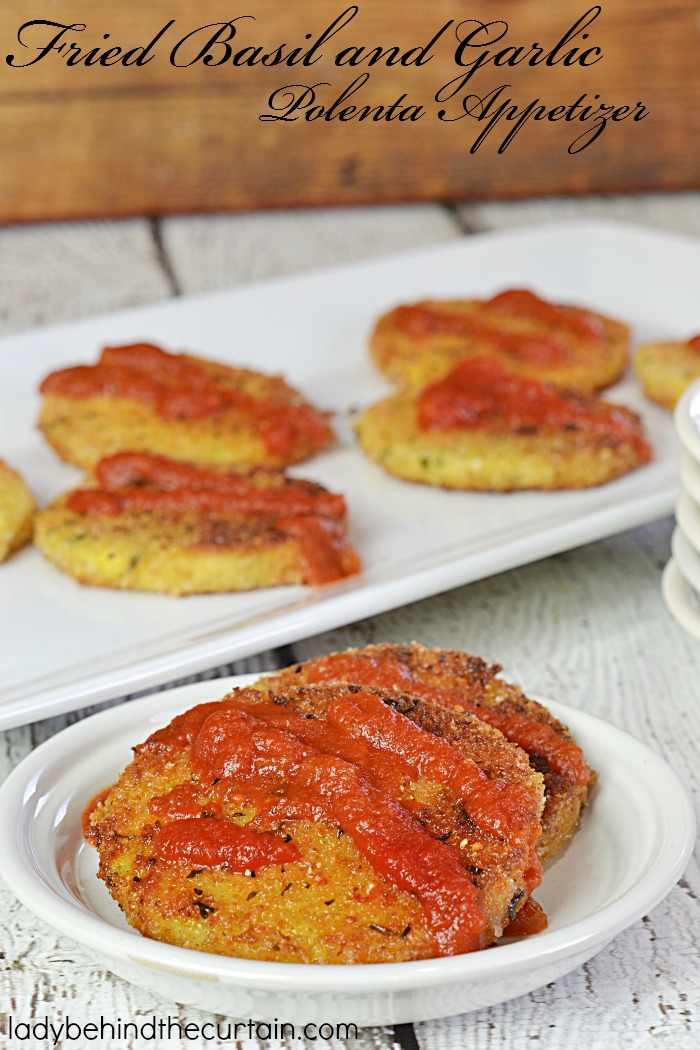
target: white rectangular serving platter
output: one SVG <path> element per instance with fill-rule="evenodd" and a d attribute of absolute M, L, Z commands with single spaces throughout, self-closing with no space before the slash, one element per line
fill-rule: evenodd
<path fill-rule="evenodd" d="M 365 561 L 362 576 L 323 589 L 280 588 L 242 594 L 177 598 L 83 587 L 48 564 L 36 550 L 27 547 L 0 568 L 0 729 L 22 724 L 157 684 L 306 637 L 602 537 L 670 513 L 678 492 L 678 449 L 670 415 L 645 400 L 631 374 L 605 396 L 639 410 L 654 449 L 653 463 L 609 485 L 582 492 L 490 494 L 449 492 L 406 483 L 385 474 L 355 447 L 351 425 L 353 412 L 387 394 L 390 388 L 368 359 L 367 337 L 377 315 L 397 304 L 417 299 L 487 295 L 510 286 L 527 286 L 553 299 L 581 303 L 632 323 L 635 342 L 687 336 L 700 328 L 697 280 L 700 270 L 700 242 L 636 227 L 596 222 L 575 222 L 509 233 L 474 236 L 424 251 L 145 307 L 15 336 L 0 341 L 0 456 L 22 472 L 41 505 L 78 481 L 81 473 L 60 462 L 36 429 L 39 381 L 52 369 L 95 360 L 102 345 L 143 340 L 270 372 L 280 372 L 317 405 L 336 412 L 337 446 L 294 470 L 347 495 L 351 519 L 351 537 Z"/>

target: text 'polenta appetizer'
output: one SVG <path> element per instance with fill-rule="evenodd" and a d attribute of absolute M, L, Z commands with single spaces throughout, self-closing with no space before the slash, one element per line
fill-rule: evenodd
<path fill-rule="evenodd" d="M 417 394 L 399 393 L 365 410 L 355 427 L 363 450 L 390 474 L 412 481 L 454 489 L 500 491 L 523 489 L 555 490 L 589 487 L 605 483 L 646 463 L 652 456 L 637 415 L 626 407 L 570 393 L 511 372 L 495 358 L 482 356 L 463 360 L 446 377 Z"/>
<path fill-rule="evenodd" d="M 648 344 L 640 347 L 634 359 L 634 369 L 641 383 L 646 396 L 671 411 L 683 392 L 694 382 L 700 378 L 700 334 L 685 341 Z"/>
<path fill-rule="evenodd" d="M 0 459 L 0 562 L 5 561 L 11 554 L 29 541 L 32 534 L 35 509 L 35 502 L 21 476 Z"/>
<path fill-rule="evenodd" d="M 333 433 L 324 415 L 308 403 L 281 378 L 213 362 L 187 354 L 170 354 L 149 343 L 104 348 L 98 364 L 68 368 L 50 374 L 39 387 L 44 397 L 39 420 L 44 435 L 62 459 L 82 468 L 91 468 L 101 458 L 123 450 L 144 450 L 192 462 L 250 466 L 282 467 L 305 460 L 331 442 Z"/>
<path fill-rule="evenodd" d="M 346 537 L 346 500 L 312 482 L 286 477 L 282 472 L 260 469 L 242 475 L 214 467 L 204 468 L 147 453 L 119 453 L 101 460 L 82 486 L 60 498 L 37 515 L 35 542 L 49 561 L 84 584 L 174 594 L 238 591 L 288 584 L 322 585 L 359 572 L 360 559 Z"/>
<path fill-rule="evenodd" d="M 525 908 L 543 876 L 537 850 L 543 801 L 543 780 L 521 749 L 481 719 L 398 689 L 335 683 L 297 687 L 277 683 L 274 691 L 251 688 L 235 690 L 222 700 L 195 706 L 135 748 L 135 758 L 109 792 L 87 812 L 86 835 L 99 852 L 99 875 L 131 924 L 146 936 L 192 949 L 251 959 L 323 964 L 394 962 L 468 953 L 490 945 Z"/>
<path fill-rule="evenodd" d="M 498 678 L 501 666 L 487 664 L 481 658 L 454 650 L 430 649 L 414 641 L 411 645 L 378 644 L 312 659 L 264 677 L 254 685 L 277 693 L 293 687 L 333 683 L 355 684 L 388 691 L 400 690 L 460 714 L 467 712 L 490 724 L 527 753 L 531 764 L 544 778 L 545 804 L 541 817 L 542 833 L 535 849 L 543 863 L 558 853 L 576 828 L 581 810 L 595 781 L 595 775 L 588 766 L 581 750 L 565 727 L 541 704 L 526 697 L 520 687 Z"/>
<path fill-rule="evenodd" d="M 613 384 L 626 368 L 631 333 L 625 324 L 581 307 L 548 302 L 528 290 L 510 289 L 487 299 L 440 301 L 427 300 L 397 307 L 380 318 L 371 337 L 370 348 L 374 360 L 387 377 L 406 390 L 416 391 L 442 378 L 464 357 L 486 354 L 497 357 L 512 371 L 522 376 L 536 378 L 579 393 L 591 393 Z"/>

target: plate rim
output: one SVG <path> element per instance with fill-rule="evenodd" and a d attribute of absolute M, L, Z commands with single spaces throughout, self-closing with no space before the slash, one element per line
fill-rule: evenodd
<path fill-rule="evenodd" d="M 41 868 L 29 865 L 20 831 L 37 777 L 57 755 L 100 733 L 104 736 L 112 725 L 124 724 L 124 710 L 132 716 L 128 720 L 151 732 L 164 720 L 194 703 L 203 702 L 207 687 L 217 684 L 223 691 L 258 679 L 255 673 L 197 682 L 112 707 L 70 725 L 40 745 L 17 765 L 0 788 L 0 875 L 17 898 L 37 916 L 88 951 L 104 956 L 107 942 L 110 956 L 148 967 L 166 965 L 193 979 L 225 981 L 248 988 L 283 989 L 295 995 L 309 990 L 308 967 L 294 963 L 278 963 L 218 956 L 143 938 L 134 931 L 118 929 L 77 900 L 65 902 L 40 875 Z M 401 963 L 358 964 L 351 966 L 313 964 L 313 995 L 338 990 L 339 981 L 352 992 L 431 986 L 445 980 L 468 980 L 472 977 L 505 976 L 531 963 L 554 960 L 587 948 L 597 950 L 666 897 L 684 871 L 695 842 L 695 817 L 689 793 L 671 767 L 645 743 L 590 713 L 545 699 L 553 712 L 576 727 L 621 737 L 660 772 L 676 793 L 671 825 L 659 826 L 674 845 L 672 864 L 668 849 L 656 862 L 640 885 L 653 882 L 653 892 L 640 893 L 639 882 L 592 914 L 555 931 L 546 931 L 537 938 L 497 947 L 495 951 Z"/>

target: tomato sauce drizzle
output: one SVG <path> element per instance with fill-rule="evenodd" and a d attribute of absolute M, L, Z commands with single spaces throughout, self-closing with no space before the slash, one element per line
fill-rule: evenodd
<path fill-rule="evenodd" d="M 275 519 L 275 526 L 289 536 L 296 540 L 302 557 L 307 567 L 307 573 L 315 585 L 327 584 L 359 572 L 361 567 L 359 558 L 347 542 L 344 531 L 337 522 L 321 516 L 308 514 L 285 515 Z"/>
<path fill-rule="evenodd" d="M 521 433 L 533 432 L 547 428 L 576 430 L 611 440 L 626 440 L 634 445 L 637 454 L 644 462 L 651 457 L 651 449 L 643 437 L 640 424 L 632 413 L 602 401 L 563 393 L 553 386 L 512 373 L 497 359 L 480 356 L 460 361 L 446 377 L 423 390 L 418 399 L 418 426 L 424 430 L 494 430 Z"/>
<path fill-rule="evenodd" d="M 531 898 L 528 898 L 518 911 L 514 919 L 509 922 L 503 933 L 504 937 L 522 938 L 532 936 L 542 932 L 547 928 L 548 924 L 546 913 L 540 904 Z"/>
<path fill-rule="evenodd" d="M 84 838 L 89 839 L 91 832 L 91 818 L 93 813 L 105 800 L 111 791 L 111 786 L 96 793 L 85 808 L 81 816 L 81 831 Z"/>
<path fill-rule="evenodd" d="M 332 431 L 322 414 L 305 403 L 256 397 L 215 380 L 206 369 L 184 355 L 171 354 L 152 344 L 139 343 L 116 347 L 105 347 L 97 365 L 68 368 L 50 374 L 40 386 L 41 393 L 79 399 L 103 396 L 127 399 L 148 405 L 162 418 L 172 420 L 198 420 L 211 418 L 233 408 L 242 413 L 251 427 L 257 430 L 269 454 L 286 459 L 299 441 L 314 446 L 325 445 L 332 437 Z"/>
<path fill-rule="evenodd" d="M 165 861 L 184 861 L 194 866 L 211 867 L 225 865 L 229 870 L 240 873 L 271 865 L 283 865 L 300 859 L 301 854 L 294 844 L 268 832 L 258 831 L 213 817 L 185 817 L 166 824 L 156 832 L 154 846 L 157 855 Z"/>
<path fill-rule="evenodd" d="M 511 289 L 479 302 L 472 311 L 453 310 L 428 302 L 399 307 L 394 313 L 395 322 L 401 330 L 419 340 L 438 335 L 452 336 L 481 344 L 484 349 L 490 348 L 522 363 L 554 368 L 567 365 L 572 353 L 571 339 L 587 347 L 603 345 L 604 324 L 595 314 L 580 308 L 561 306 L 545 301 L 527 289 Z M 503 321 L 525 321 L 541 327 L 537 332 L 504 326 Z"/>
<path fill-rule="evenodd" d="M 560 337 L 551 333 L 534 333 L 510 330 L 485 322 L 479 314 L 451 313 L 433 308 L 428 304 L 418 304 L 411 306 L 399 307 L 395 313 L 395 320 L 401 330 L 418 339 L 423 339 L 438 335 L 453 336 L 480 343 L 521 362 L 553 367 L 565 364 L 568 359 L 567 347 Z"/>
<path fill-rule="evenodd" d="M 241 511 L 266 514 L 317 515 L 341 522 L 346 514 L 345 500 L 341 495 L 328 492 L 313 483 L 287 477 L 275 471 L 258 470 L 247 474 L 221 472 L 146 452 L 121 452 L 102 459 L 95 469 L 95 477 L 99 487 L 76 491 L 69 496 L 69 506 L 76 511 L 99 514 L 132 511 L 193 509 L 200 510 Z"/>
<path fill-rule="evenodd" d="M 398 888 L 415 894 L 421 902 L 439 954 L 457 954 L 482 947 L 485 924 L 478 891 L 453 848 L 431 836 L 416 818 L 372 778 L 372 764 L 382 750 L 354 740 L 334 725 L 291 714 L 286 717 L 280 705 L 261 703 L 251 708 L 228 699 L 220 711 L 209 714 L 192 742 L 193 761 L 208 777 L 234 779 L 256 803 L 257 815 L 252 824 L 271 819 L 302 819 L 333 822 L 349 832 L 357 846 L 375 870 Z M 381 760 L 386 774 L 390 760 L 384 754 Z"/>
<path fill-rule="evenodd" d="M 351 682 L 389 691 L 399 689 L 447 707 L 464 709 L 497 728 L 510 740 L 530 753 L 540 755 L 554 771 L 573 780 L 577 785 L 584 786 L 589 782 L 590 772 L 581 750 L 574 742 L 563 739 L 549 724 L 537 722 L 524 715 L 504 714 L 494 707 L 472 703 L 464 696 L 424 683 L 413 675 L 408 667 L 399 661 L 381 657 L 370 657 L 347 653 L 338 653 L 312 661 L 304 666 L 304 682 L 313 683 Z"/>
<path fill-rule="evenodd" d="M 700 334 L 699 334 L 687 340 L 688 346 L 692 349 L 700 352 Z"/>
<path fill-rule="evenodd" d="M 591 312 L 579 307 L 562 306 L 543 299 L 528 289 L 509 289 L 497 294 L 483 303 L 483 308 L 487 315 L 508 316 L 533 321 L 565 331 L 570 335 L 585 341 L 600 341 L 604 333 L 604 325 L 600 318 Z"/>
<path fill-rule="evenodd" d="M 369 694 L 359 694 L 355 697 L 331 703 L 326 716 L 329 721 L 351 735 L 357 735 L 376 748 L 380 748 L 409 766 L 412 777 L 425 779 L 448 786 L 457 796 L 467 800 L 464 807 L 475 824 L 495 835 L 508 837 L 531 847 L 542 832 L 532 796 L 522 788 L 500 780 L 490 780 L 475 762 L 464 756 L 443 739 L 428 732 Z"/>
<path fill-rule="evenodd" d="M 290 864 L 302 858 L 290 837 L 260 829 L 260 824 L 271 819 L 329 821 L 349 830 L 357 847 L 377 871 L 399 889 L 411 892 L 421 901 L 439 955 L 474 951 L 482 947 L 485 923 L 480 903 L 480 894 L 452 848 L 434 838 L 393 795 L 417 776 L 441 776 L 456 791 L 471 791 L 472 782 L 485 779 L 481 771 L 442 740 L 425 731 L 369 694 L 359 693 L 329 703 L 326 720 L 305 718 L 277 703 L 262 701 L 252 708 L 233 699 L 200 705 L 175 719 L 134 750 L 168 751 L 190 745 L 194 769 L 204 775 L 201 782 L 189 782 L 151 800 L 148 808 L 159 822 L 154 837 L 154 851 L 161 860 L 205 868 L 224 866 L 230 871 L 249 875 L 268 866 Z M 230 785 L 254 802 L 256 817 L 245 826 L 223 819 L 216 793 L 224 797 Z M 528 899 L 506 929 L 506 936 L 528 936 L 547 927 L 542 908 Z M 89 816 L 110 792 L 109 788 L 96 795 L 83 814 L 83 834 L 89 834 Z M 216 788 L 213 800 L 208 780 L 213 777 Z M 201 794 L 206 796 L 206 811 L 202 810 Z"/>
<path fill-rule="evenodd" d="M 189 511 L 236 512 L 259 516 L 271 522 L 277 530 L 296 541 L 304 564 L 307 582 L 317 585 L 331 582 L 360 571 L 360 560 L 346 540 L 343 524 L 346 513 L 345 499 L 340 495 L 328 492 L 313 483 L 262 470 L 246 475 L 219 472 L 144 452 L 123 452 L 101 460 L 94 471 L 99 487 L 75 490 L 67 496 L 67 507 L 75 513 L 96 516 L 117 516 L 126 512 L 139 513 L 155 512 L 174 513 Z"/>

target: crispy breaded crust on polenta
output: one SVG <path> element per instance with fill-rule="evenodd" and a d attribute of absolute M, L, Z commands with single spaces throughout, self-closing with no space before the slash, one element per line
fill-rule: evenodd
<path fill-rule="evenodd" d="M 87 836 L 100 851 L 99 875 L 133 926 L 148 937 L 199 950 L 254 959 L 308 963 L 368 963 L 412 960 L 472 951 L 493 942 L 542 877 L 534 853 L 542 804 L 542 778 L 532 770 L 524 753 L 484 722 L 400 692 L 337 685 L 302 688 L 274 694 L 251 689 L 235 690 L 223 700 L 194 708 L 135 748 L 135 758 L 91 815 Z"/>
<path fill-rule="evenodd" d="M 566 728 L 541 704 L 528 698 L 519 687 L 498 677 L 502 667 L 488 664 L 478 657 L 454 650 L 431 649 L 416 642 L 409 645 L 380 644 L 328 655 L 297 664 L 261 679 L 254 687 L 278 692 L 297 686 L 333 682 L 351 683 L 385 689 L 397 688 L 461 713 L 468 711 L 497 728 L 511 741 L 525 750 L 533 767 L 544 776 L 545 804 L 542 816 L 542 835 L 537 844 L 537 852 L 543 863 L 559 852 L 574 830 L 596 776 L 589 768 L 580 749 Z"/>
<path fill-rule="evenodd" d="M 124 450 L 145 450 L 192 462 L 247 467 L 257 466 L 282 467 L 307 459 L 328 444 L 334 436 L 326 418 L 281 378 L 241 368 L 234 368 L 187 354 L 170 354 L 148 343 L 105 348 L 97 365 L 64 369 L 47 377 L 40 387 L 44 398 L 39 419 L 42 432 L 62 459 L 89 470 L 102 457 Z"/>
<path fill-rule="evenodd" d="M 700 378 L 700 335 L 683 342 L 671 342 L 648 344 L 640 347 L 634 358 L 634 370 L 647 397 L 671 411 L 683 392 L 694 382 Z"/>
<path fill-rule="evenodd" d="M 630 329 L 620 322 L 577 306 L 553 304 L 525 290 L 513 289 L 487 299 L 440 301 L 427 300 L 395 308 L 380 318 L 371 336 L 370 349 L 373 359 L 387 377 L 406 390 L 418 390 L 442 378 L 459 361 L 467 356 L 488 353 L 497 357 L 516 373 L 545 381 L 582 393 L 591 393 L 613 384 L 625 369 L 629 353 Z"/>
<path fill-rule="evenodd" d="M 461 362 L 447 377 L 416 395 L 399 393 L 365 410 L 355 428 L 362 449 L 389 473 L 411 481 L 454 489 L 490 491 L 578 489 L 603 484 L 644 464 L 651 458 L 651 449 L 645 439 L 639 418 L 629 408 L 560 391 L 553 387 L 514 375 L 492 358 L 474 358 Z"/>
<path fill-rule="evenodd" d="M 289 478 L 279 471 L 260 470 L 241 475 L 212 467 L 205 469 L 145 453 L 120 453 L 101 461 L 79 489 L 64 495 L 38 514 L 34 539 L 41 552 L 57 567 L 85 584 L 124 589 L 154 591 L 177 595 L 245 590 L 289 584 L 322 584 L 359 572 L 359 558 L 345 537 L 345 499 L 312 482 Z"/>
<path fill-rule="evenodd" d="M 35 509 L 35 503 L 33 498 L 20 475 L 0 459 L 0 562 L 4 561 L 15 551 L 28 542 L 32 534 Z"/>

